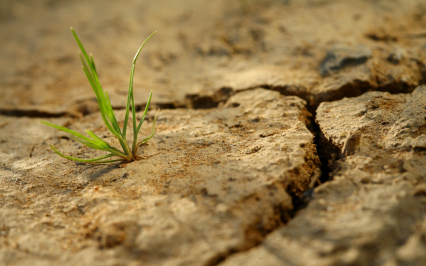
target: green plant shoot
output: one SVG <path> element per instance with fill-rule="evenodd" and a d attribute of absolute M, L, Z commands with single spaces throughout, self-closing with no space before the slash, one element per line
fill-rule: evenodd
<path fill-rule="evenodd" d="M 130 75 L 130 79 L 127 97 L 127 101 L 123 129 L 120 128 L 114 113 L 106 90 L 103 90 L 100 84 L 94 61 L 92 54 L 88 55 L 72 27 L 71 28 L 72 33 L 81 51 L 80 58 L 82 62 L 84 71 L 96 96 L 103 121 L 108 130 L 117 138 L 122 148 L 122 151 L 116 148 L 111 146 L 89 130 L 85 130 L 89 137 L 88 137 L 65 127 L 59 126 L 46 121 L 41 121 L 41 123 L 71 134 L 71 138 L 91 148 L 108 152 L 108 154 L 94 159 L 83 159 L 64 155 L 60 152 L 52 145 L 50 145 L 54 152 L 63 157 L 72 160 L 87 163 L 108 163 L 120 161 L 130 162 L 136 159 L 138 147 L 152 138 L 154 134 L 155 125 L 157 114 L 154 119 L 151 134 L 146 138 L 138 143 L 138 134 L 148 111 L 152 96 L 152 90 L 149 96 L 141 121 L 137 125 L 133 92 L 133 80 L 136 61 L 142 49 L 146 43 L 156 32 L 152 33 L 143 43 L 138 50 L 133 60 Z M 130 109 L 132 113 L 133 140 L 130 148 L 126 138 L 126 133 Z M 116 159 L 108 159 L 111 157 L 121 157 Z"/>

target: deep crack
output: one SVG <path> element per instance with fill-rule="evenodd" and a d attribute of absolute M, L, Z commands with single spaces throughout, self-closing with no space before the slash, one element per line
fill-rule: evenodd
<path fill-rule="evenodd" d="M 10 109 L 11 110 L 5 109 L 0 109 L 0 114 L 2 115 L 14 117 L 23 117 L 44 118 L 49 118 L 70 117 L 75 117 L 75 115 L 71 113 L 66 112 L 52 113 L 44 111 L 36 110 L 30 110 Z"/>
<path fill-rule="evenodd" d="M 243 247 L 230 248 L 224 252 L 217 254 L 205 264 L 210 266 L 217 265 L 225 260 L 233 254 L 249 250 L 261 244 L 263 240 L 270 234 L 292 219 L 302 210 L 307 207 L 310 201 L 315 197 L 314 188 L 332 179 L 333 162 L 339 158 L 340 154 L 340 149 L 324 138 L 319 125 L 316 120 L 316 111 L 321 102 L 328 100 L 337 101 L 347 96 L 345 93 L 346 89 L 339 90 L 332 95 L 327 95 L 323 97 L 317 96 L 314 103 L 312 100 L 313 95 L 307 93 L 303 88 L 300 93 L 294 93 L 297 89 L 290 86 L 277 86 L 263 85 L 236 91 L 228 87 L 224 87 L 212 94 L 203 96 L 198 94 L 191 95 L 187 95 L 185 104 L 181 102 L 161 103 L 152 103 L 151 109 L 173 109 L 177 108 L 200 109 L 206 109 L 217 108 L 219 104 L 225 102 L 233 95 L 240 92 L 261 87 L 267 89 L 277 91 L 281 94 L 287 96 L 297 96 L 307 101 L 307 110 L 311 115 L 307 116 L 309 120 L 304 122 L 314 136 L 314 143 L 316 147 L 316 152 L 320 160 L 320 171 L 315 171 L 311 177 L 312 182 L 309 186 L 303 193 L 299 194 L 292 193 L 291 188 L 287 188 L 286 191 L 292 198 L 293 210 L 281 209 L 276 210 L 281 218 L 281 223 L 271 230 L 265 231 L 257 229 L 254 224 L 252 229 L 261 237 L 249 241 L 250 243 Z M 35 110 L 0 110 L 0 114 L 17 117 L 21 116 L 51 118 L 67 116 L 74 116 L 68 112 L 52 113 Z M 393 93 L 410 92 L 413 88 L 396 83 L 380 87 L 373 88 L 377 91 L 386 91 Z M 358 88 L 354 94 L 352 90 L 351 96 L 355 97 L 365 93 L 364 89 Z M 141 111 L 145 108 L 145 104 L 136 105 L 136 111 Z M 125 108 L 114 108 L 114 110 L 122 110 Z"/>
<path fill-rule="evenodd" d="M 333 163 L 342 156 L 340 148 L 336 146 L 324 137 L 319 125 L 316 120 L 317 114 L 316 112 L 318 107 L 322 101 L 314 103 L 308 102 L 308 110 L 312 115 L 310 118 L 310 124 L 306 124 L 306 125 L 314 136 L 314 142 L 317 154 L 321 162 L 320 170 L 315 177 L 315 172 L 310 179 L 318 179 L 318 181 L 313 183 L 314 185 L 305 190 L 301 196 L 299 196 L 293 193 L 288 189 L 286 190 L 292 198 L 293 206 L 293 210 L 289 213 L 283 210 L 283 214 L 289 214 L 288 218 L 281 221 L 285 224 L 296 216 L 298 212 L 307 207 L 309 203 L 315 196 L 314 188 L 332 180 L 333 167 Z M 400 93 L 408 93 L 412 92 L 414 88 L 408 87 L 403 84 L 395 83 L 397 84 L 391 84 L 381 87 L 376 87 L 374 91 L 386 91 L 393 94 Z M 216 261 L 208 266 L 217 265 L 221 262 L 225 261 L 230 255 L 247 250 L 240 250 L 232 252 L 225 256 L 219 256 Z M 287 94 L 288 92 L 285 88 L 281 88 L 270 86 L 261 86 L 262 88 L 274 90 L 278 91 L 282 94 L 289 96 L 293 94 Z M 360 91 L 351 97 L 356 97 L 369 91 Z M 281 227 L 279 225 L 278 227 L 264 235 L 263 238 L 264 239 L 271 233 Z M 294 95 L 306 100 L 310 98 L 306 95 Z M 251 249 L 262 244 L 263 240 L 250 247 Z M 346 96 L 344 95 L 340 95 L 342 96 L 332 100 L 335 101 L 340 100 Z M 245 90 L 255 89 L 254 87 L 252 88 L 248 88 Z M 424 83 L 423 80 L 420 82 Z"/>

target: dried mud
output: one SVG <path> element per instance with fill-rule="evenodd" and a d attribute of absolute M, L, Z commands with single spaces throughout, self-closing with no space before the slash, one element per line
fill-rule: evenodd
<path fill-rule="evenodd" d="M 88 1 L 19 0 L 0 2 L 0 189 L 0 265 L 388 265 L 426 265 L 426 86 L 426 5 L 422 0 L 396 1 L 341 1 L 337 0 L 275 1 L 194 1 Z M 155 30 L 160 31 L 145 45 L 136 67 L 135 101 L 139 119 L 151 89 L 154 98 L 139 137 L 148 136 L 156 109 L 160 108 L 155 137 L 139 150 L 139 161 L 98 165 L 77 163 L 58 156 L 48 147 L 50 143 L 71 156 L 90 158 L 104 154 L 78 144 L 67 135 L 39 123 L 42 119 L 82 132 L 89 129 L 114 146 L 118 144 L 102 122 L 94 95 L 80 67 L 77 53 L 78 49 L 68 29 L 72 25 L 88 51 L 93 53 L 103 88 L 107 89 L 120 124 L 123 124 L 130 63 L 141 42 Z"/>

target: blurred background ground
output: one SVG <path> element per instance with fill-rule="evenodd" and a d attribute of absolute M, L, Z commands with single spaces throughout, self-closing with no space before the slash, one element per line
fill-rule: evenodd
<path fill-rule="evenodd" d="M 421 0 L 299 0 L 248 0 L 122 1 L 18 0 L 0 2 L 0 174 L 0 258 L 6 265 L 45 264 L 94 265 L 215 265 L 221 262 L 228 265 L 256 265 L 256 257 L 272 265 L 422 265 L 425 261 L 424 144 L 424 89 L 418 87 L 426 82 L 426 3 Z M 142 152 L 150 158 L 127 165 L 97 166 L 77 164 L 56 156 L 47 145 L 52 142 L 68 155 L 91 156 L 97 154 L 76 144 L 66 136 L 40 124 L 41 118 L 79 130 L 90 129 L 112 141 L 99 118 L 96 99 L 81 68 L 77 46 L 68 28 L 74 28 L 88 51 L 93 53 L 102 84 L 118 114 L 123 116 L 132 59 L 139 46 L 151 32 L 157 31 L 144 48 L 137 64 L 135 78 L 135 100 L 138 110 L 144 108 L 149 92 L 153 91 L 152 109 L 161 108 L 156 136 Z M 153 109 L 141 134 L 147 134 L 154 113 Z M 310 190 L 318 178 L 326 183 Z M 311 198 L 309 207 L 295 214 Z"/>

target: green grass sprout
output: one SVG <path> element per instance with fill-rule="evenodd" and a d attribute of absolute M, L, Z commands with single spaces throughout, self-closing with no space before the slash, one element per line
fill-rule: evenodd
<path fill-rule="evenodd" d="M 120 161 L 129 162 L 137 159 L 137 151 L 139 146 L 148 141 L 153 137 L 158 110 L 153 122 L 151 134 L 146 138 L 138 143 L 138 134 L 148 111 L 152 96 L 152 90 L 150 94 L 141 120 L 137 126 L 133 90 L 133 80 L 136 61 L 142 49 L 146 43 L 156 32 L 152 33 L 143 43 L 138 50 L 133 60 L 130 75 L 130 79 L 127 97 L 126 109 L 123 129 L 121 130 L 114 113 L 106 90 L 103 90 L 100 84 L 94 61 L 92 54 L 88 55 L 72 27 L 71 28 L 72 33 L 81 51 L 80 58 L 82 62 L 84 71 L 96 96 L 103 121 L 108 130 L 117 138 L 123 150 L 122 152 L 116 148 L 111 146 L 88 129 L 85 131 L 90 136 L 88 137 L 65 127 L 59 126 L 46 121 L 40 121 L 41 123 L 71 134 L 71 138 L 91 148 L 108 152 L 108 154 L 94 159 L 83 159 L 64 155 L 60 152 L 52 145 L 50 145 L 54 152 L 63 157 L 75 161 L 87 163 L 108 163 Z M 132 113 L 133 139 L 131 149 L 126 139 L 126 133 L 130 109 L 131 107 Z M 111 157 L 120 157 L 119 159 L 105 160 Z"/>

